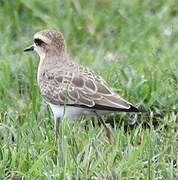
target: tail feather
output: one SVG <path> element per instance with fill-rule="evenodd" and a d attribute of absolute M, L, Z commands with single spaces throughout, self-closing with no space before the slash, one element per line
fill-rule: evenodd
<path fill-rule="evenodd" d="M 90 109 L 97 110 L 107 111 L 116 112 L 133 112 L 137 113 L 142 112 L 146 112 L 145 110 L 138 108 L 130 104 L 130 108 L 126 109 L 127 108 L 118 108 L 109 106 L 105 106 L 97 104 L 93 105 L 95 106 L 90 107 L 84 106 L 86 105 L 72 104 L 67 104 L 67 106 L 72 106 L 77 107 Z"/>

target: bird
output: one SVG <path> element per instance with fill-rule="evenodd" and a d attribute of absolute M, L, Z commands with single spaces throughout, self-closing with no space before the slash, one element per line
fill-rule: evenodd
<path fill-rule="evenodd" d="M 55 138 L 56 144 L 60 144 L 60 124 L 61 120 L 65 117 L 69 119 L 75 119 L 80 117 L 89 115 L 96 116 L 100 122 L 104 127 L 106 131 L 106 135 L 111 142 L 111 130 L 101 116 L 109 113 L 120 112 L 132 112 L 136 113 L 141 112 L 141 110 L 120 96 L 115 92 L 112 89 L 104 79 L 93 70 L 87 67 L 85 67 L 75 62 L 67 52 L 66 43 L 62 33 L 57 31 L 53 29 L 45 29 L 34 34 L 33 41 L 32 45 L 24 49 L 25 52 L 34 51 L 39 55 L 40 59 L 37 71 L 37 81 L 42 96 L 53 112 L 54 118 Z"/>

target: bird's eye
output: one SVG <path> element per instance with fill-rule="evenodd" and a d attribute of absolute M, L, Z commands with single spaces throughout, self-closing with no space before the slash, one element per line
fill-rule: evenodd
<path fill-rule="evenodd" d="M 36 38 L 35 40 L 34 38 L 34 43 L 38 46 L 40 46 L 45 43 L 40 39 Z"/>

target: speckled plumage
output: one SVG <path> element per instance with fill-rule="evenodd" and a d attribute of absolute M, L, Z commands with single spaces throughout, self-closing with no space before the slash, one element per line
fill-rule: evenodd
<path fill-rule="evenodd" d="M 87 68 L 83 67 L 71 62 L 67 62 L 64 64 L 56 64 L 54 68 L 50 69 L 47 68 L 42 70 L 40 74 L 39 81 L 41 92 L 46 101 L 56 105 L 70 104 L 74 104 L 83 105 L 87 107 L 91 107 L 97 104 L 105 106 L 110 106 L 114 108 L 129 109 L 130 105 L 125 101 L 117 95 L 108 87 L 106 83 L 101 77 L 97 75 L 92 71 Z"/>
<path fill-rule="evenodd" d="M 58 119 L 64 116 L 71 118 L 77 117 L 81 115 L 93 114 L 97 115 L 101 113 L 120 111 L 133 112 L 139 112 L 139 110 L 130 103 L 125 100 L 115 93 L 103 79 L 93 71 L 76 63 L 67 55 L 65 41 L 61 33 L 53 30 L 42 30 L 44 31 L 37 32 L 34 36 L 34 44 L 29 48 L 25 49 L 25 51 L 29 51 L 34 50 L 39 54 L 40 58 L 40 62 L 38 68 L 37 78 L 40 89 L 42 95 L 46 101 L 50 106 L 53 112 L 54 116 L 56 120 L 56 132 L 58 132 L 58 128 L 59 124 Z M 109 130 L 102 119 L 100 119 L 102 124 L 103 124 L 109 135 Z"/>
<path fill-rule="evenodd" d="M 96 110 L 111 112 L 118 111 L 137 111 L 137 109 L 128 102 L 115 93 L 103 79 L 93 71 L 74 62 L 67 54 L 65 50 L 65 41 L 61 33 L 59 33 L 53 30 L 46 30 L 38 32 L 34 35 L 34 39 L 41 39 L 44 43 L 42 47 L 46 54 L 40 57 L 40 63 L 38 69 L 38 81 L 42 95 L 46 101 L 48 103 L 61 106 L 69 106 L 85 108 L 89 110 L 89 111 Z"/>
<path fill-rule="evenodd" d="M 70 59 L 65 53 L 65 48 L 64 48 L 62 53 L 56 56 L 52 56 L 51 53 L 47 54 L 44 58 L 42 64 L 39 68 L 39 75 L 38 80 L 41 92 L 46 101 L 56 105 L 75 105 L 79 106 L 82 105 L 87 107 L 85 108 L 90 108 L 99 105 L 101 111 L 103 105 L 103 110 L 107 109 L 108 106 L 111 112 L 113 106 L 113 111 L 118 110 L 129 110 L 131 104 L 126 101 L 116 94 L 111 89 L 104 80 L 93 71 L 87 68 L 77 64 Z M 47 40 L 47 42 L 54 46 L 61 51 L 61 47 L 65 47 L 65 42 L 64 41 L 62 35 L 54 31 L 42 31 L 35 34 L 35 37 L 42 37 Z"/>

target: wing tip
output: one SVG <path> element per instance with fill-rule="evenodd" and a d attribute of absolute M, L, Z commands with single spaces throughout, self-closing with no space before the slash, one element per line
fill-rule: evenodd
<path fill-rule="evenodd" d="M 129 107 L 128 112 L 136 112 L 140 113 L 138 112 L 142 113 L 146 113 L 147 111 L 146 110 L 142 108 L 138 108 L 134 106 L 131 104 L 130 105 L 130 109 Z"/>
<path fill-rule="evenodd" d="M 102 110 L 106 111 L 119 112 L 132 112 L 139 113 L 143 113 L 147 112 L 147 111 L 141 108 L 138 108 L 132 105 L 133 104 L 129 104 L 130 106 L 131 107 L 127 109 L 123 108 L 119 108 L 107 106 L 101 106 L 103 105 L 94 104 L 96 105 L 91 107 L 81 104 L 67 104 L 67 106 L 71 106 L 83 108 L 87 108 L 95 110 Z"/>

